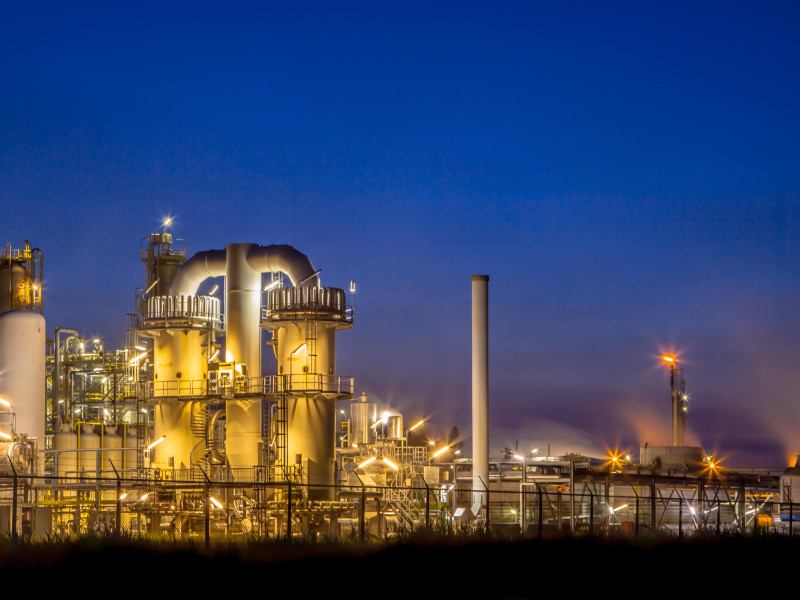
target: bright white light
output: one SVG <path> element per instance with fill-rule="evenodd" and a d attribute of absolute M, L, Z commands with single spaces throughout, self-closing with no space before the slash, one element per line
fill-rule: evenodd
<path fill-rule="evenodd" d="M 223 509 L 223 505 L 213 497 L 209 497 L 209 499 L 213 505 L 214 504 L 217 508 L 222 509 Z"/>
<path fill-rule="evenodd" d="M 121 501 L 125 499 L 128 495 L 128 493 L 124 493 L 120 495 L 119 500 Z"/>
<path fill-rule="evenodd" d="M 162 224 L 163 224 L 164 227 L 168 227 L 172 225 L 173 221 L 172 217 L 168 217 L 164 219 Z"/>
<path fill-rule="evenodd" d="M 690 511 L 691 515 L 695 515 L 696 513 L 695 508 L 692 506 L 690 506 Z"/>
<path fill-rule="evenodd" d="M 354 280 L 351 280 L 350 283 L 350 289 L 351 293 L 355 293 L 356 289 L 356 285 Z"/>
<path fill-rule="evenodd" d="M 159 282 L 160 280 L 160 278 L 156 278 L 145 291 L 144 293 L 145 295 L 149 293 Z"/>
<path fill-rule="evenodd" d="M 142 353 L 133 358 L 129 361 L 129 364 L 137 364 L 139 360 L 140 360 L 145 357 L 148 353 L 148 351 L 146 351 Z"/>
<path fill-rule="evenodd" d="M 384 457 L 382 460 L 386 464 L 394 470 L 396 471 L 400 468 L 393 462 L 389 459 Z"/>
<path fill-rule="evenodd" d="M 213 361 L 219 354 L 219 349 L 217 349 L 214 353 L 209 360 L 209 362 Z"/>
<path fill-rule="evenodd" d="M 524 461 L 524 458 L 522 456 L 515 454 L 514 453 L 513 458 L 516 460 Z"/>
<path fill-rule="evenodd" d="M 0 432 L 0 438 L 4 439 L 9 440 L 13 439 L 12 436 L 4 432 Z"/>
<path fill-rule="evenodd" d="M 146 351 L 147 349 L 146 347 L 139 345 L 134 345 L 135 349 L 137 349 L 141 351 Z"/>
<path fill-rule="evenodd" d="M 219 288 L 219 286 L 218 284 L 214 284 L 211 289 L 208 293 L 207 295 L 211 296 L 215 294 Z"/>
<path fill-rule="evenodd" d="M 164 441 L 166 435 L 162 435 L 161 437 L 149 445 L 149 446 L 145 449 L 149 451 L 157 445 Z"/>
<path fill-rule="evenodd" d="M 615 508 L 609 508 L 610 513 L 613 514 L 628 507 L 628 504 L 624 504 L 620 506 Z"/>
<path fill-rule="evenodd" d="M 11 405 L 7 400 L 0 398 L 0 405 L 2 405 L 8 408 L 11 408 Z"/>
<path fill-rule="evenodd" d="M 144 501 L 146 501 L 149 496 L 149 493 L 145 493 L 139 500 L 143 502 Z"/>
<path fill-rule="evenodd" d="M 443 454 L 449 450 L 449 446 L 445 446 L 433 453 L 432 457 L 435 458 Z"/>
<path fill-rule="evenodd" d="M 93 339 L 93 344 L 97 344 L 101 343 L 102 340 L 98 338 L 94 338 L 96 339 Z"/>
<path fill-rule="evenodd" d="M 421 420 L 419 421 L 411 427 L 409 428 L 409 432 L 413 431 L 417 429 L 423 425 L 424 421 L 425 420 Z"/>
<path fill-rule="evenodd" d="M 359 469 L 364 467 L 370 464 L 376 460 L 377 460 L 377 456 L 373 456 L 366 460 L 360 464 L 358 466 Z"/>
<path fill-rule="evenodd" d="M 292 352 L 292 356 L 297 355 L 305 351 L 306 347 L 306 345 L 304 342 L 303 344 L 296 349 L 296 350 Z"/>
<path fill-rule="evenodd" d="M 280 280 L 276 279 L 264 287 L 263 291 L 268 291 L 276 287 L 280 284 Z"/>

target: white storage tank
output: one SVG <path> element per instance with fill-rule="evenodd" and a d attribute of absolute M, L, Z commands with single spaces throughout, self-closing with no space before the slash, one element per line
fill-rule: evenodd
<path fill-rule="evenodd" d="M 34 311 L 15 310 L 0 314 L 0 397 L 10 403 L 11 409 L 16 415 L 16 434 L 25 433 L 30 438 L 35 438 L 38 445 L 38 470 L 43 473 L 43 456 L 45 433 L 45 319 Z"/>
<path fill-rule="evenodd" d="M 106 426 L 102 441 L 103 452 L 102 469 L 104 478 L 116 478 L 114 468 L 118 472 L 122 471 L 123 466 L 123 452 L 118 449 L 122 448 L 122 439 L 117 433 L 117 427 Z"/>
<path fill-rule="evenodd" d="M 78 437 L 79 449 L 84 450 L 99 449 L 101 446 L 100 436 L 95 433 L 92 425 L 84 424 L 80 428 Z M 99 461 L 98 452 L 82 451 L 79 458 L 80 469 L 86 476 L 95 477 L 99 466 Z"/>
<path fill-rule="evenodd" d="M 77 452 L 68 452 L 78 448 L 78 437 L 76 433 L 71 430 L 69 424 L 63 424 L 60 431 L 56 432 L 53 437 L 53 446 L 56 451 L 62 451 L 57 453 L 57 457 L 56 474 L 59 479 L 68 476 L 75 477 L 78 465 L 78 459 Z"/>
<path fill-rule="evenodd" d="M 138 447 L 138 431 L 136 427 L 131 425 L 126 425 L 123 435 L 123 447 L 128 448 L 132 448 L 135 450 L 124 450 L 124 468 L 126 478 L 135 478 L 137 474 L 134 472 L 138 467 L 137 449 Z"/>

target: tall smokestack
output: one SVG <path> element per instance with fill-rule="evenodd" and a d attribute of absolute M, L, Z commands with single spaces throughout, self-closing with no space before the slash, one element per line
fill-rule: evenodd
<path fill-rule="evenodd" d="M 471 277 L 472 285 L 472 423 L 473 513 L 485 519 L 488 515 L 489 456 L 488 445 L 488 287 L 489 275 L 475 275 Z"/>

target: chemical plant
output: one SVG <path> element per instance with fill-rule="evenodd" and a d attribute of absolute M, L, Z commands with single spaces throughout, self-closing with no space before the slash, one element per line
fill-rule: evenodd
<path fill-rule="evenodd" d="M 791 534 L 800 492 L 800 468 L 731 472 L 698 448 L 684 445 L 687 398 L 683 367 L 671 356 L 668 360 L 673 433 L 671 445 L 641 448 L 639 456 L 545 456 L 543 451 L 489 457 L 488 380 L 488 275 L 472 277 L 472 458 L 462 458 L 446 443 L 432 444 L 416 435 L 425 424 L 408 422 L 356 392 L 355 378 L 337 373 L 336 340 L 354 326 L 353 281 L 341 288 L 323 286 L 312 260 L 291 246 L 238 243 L 189 255 L 186 244 L 165 229 L 142 239 L 139 255 L 145 274 L 135 297 L 135 311 L 127 315 L 124 348 L 113 348 L 64 324 L 51 324 L 49 336 L 43 313 L 43 251 L 24 241 L 20 248 L 5 246 L 0 263 L 0 534 L 35 539 L 98 532 L 171 537 L 327 535 L 379 539 L 425 526 L 492 527 L 525 532 L 663 532 L 681 535 L 701 531 L 744 531 L 762 526 Z M 223 287 L 208 280 L 224 277 Z"/>

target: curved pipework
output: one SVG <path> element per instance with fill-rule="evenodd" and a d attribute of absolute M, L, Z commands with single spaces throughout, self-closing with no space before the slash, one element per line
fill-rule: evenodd
<path fill-rule="evenodd" d="M 224 453 L 220 451 L 215 442 L 216 442 L 214 435 L 214 429 L 217 421 L 226 414 L 226 410 L 223 408 L 214 412 L 209 420 L 207 431 L 207 437 L 211 443 L 210 448 L 213 458 L 222 464 L 226 464 L 226 458 Z"/>
<path fill-rule="evenodd" d="M 294 286 L 298 286 L 298 282 L 303 281 L 302 286 L 319 287 L 320 283 L 311 262 L 307 256 L 289 245 L 276 245 L 264 246 L 254 245 L 247 254 L 247 261 L 251 269 L 257 272 L 283 272 L 288 276 Z"/>
<path fill-rule="evenodd" d="M 250 269 L 258 273 L 275 272 L 284 272 L 295 286 L 302 280 L 304 286 L 318 287 L 320 283 L 318 275 L 314 275 L 315 271 L 309 258 L 304 254 L 289 245 L 274 245 L 264 246 L 252 244 L 246 254 L 246 262 Z M 170 294 L 175 296 L 186 295 L 196 295 L 199 287 L 206 278 L 225 276 L 228 259 L 227 250 L 210 250 L 197 253 L 180 266 L 170 287 Z"/>
<path fill-rule="evenodd" d="M 170 287 L 170 294 L 174 296 L 189 295 L 196 295 L 200 284 L 208 278 L 224 276 L 226 269 L 226 250 L 210 250 L 196 253 L 192 258 L 183 263 L 176 273 Z"/>

